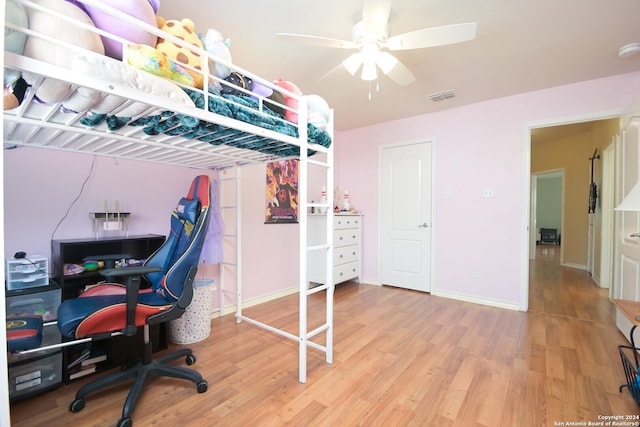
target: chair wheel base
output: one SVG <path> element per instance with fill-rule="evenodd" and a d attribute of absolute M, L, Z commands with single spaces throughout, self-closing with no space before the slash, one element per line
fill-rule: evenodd
<path fill-rule="evenodd" d="M 74 399 L 71 403 L 69 407 L 69 409 L 72 413 L 76 413 L 81 411 L 85 406 L 85 402 L 84 399 Z"/>
<path fill-rule="evenodd" d="M 116 427 L 130 427 L 132 426 L 132 422 L 131 418 L 121 418 L 116 425 Z"/>
<path fill-rule="evenodd" d="M 191 354 L 186 356 L 186 364 L 189 365 L 193 365 L 196 361 L 196 357 L 193 355 Z"/>
<path fill-rule="evenodd" d="M 208 384 L 206 380 L 202 380 L 201 382 L 197 383 L 197 392 L 199 393 L 203 393 L 207 391 L 208 389 Z"/>

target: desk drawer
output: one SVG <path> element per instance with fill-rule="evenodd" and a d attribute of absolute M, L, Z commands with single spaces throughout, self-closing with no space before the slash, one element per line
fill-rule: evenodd
<path fill-rule="evenodd" d="M 334 218 L 334 228 L 337 229 L 354 228 L 358 228 L 360 224 L 360 216 L 355 216 L 357 215 L 352 216 L 342 215 L 343 216 L 336 215 Z"/>
<path fill-rule="evenodd" d="M 353 245 L 351 246 L 347 246 L 334 249 L 334 265 L 338 266 L 339 265 L 356 261 L 358 261 L 360 257 L 360 247 L 357 245 Z"/>
<path fill-rule="evenodd" d="M 339 229 L 334 231 L 334 246 L 335 248 L 351 245 L 355 245 L 359 244 L 360 240 L 360 229 Z"/>
<path fill-rule="evenodd" d="M 340 265 L 334 267 L 334 283 L 340 283 L 352 279 L 359 277 L 359 266 L 358 261 Z"/>
<path fill-rule="evenodd" d="M 9 383 L 9 391 L 11 402 L 57 386 L 61 384 L 62 364 L 62 354 L 59 350 L 58 352 L 50 356 L 38 359 L 32 362 L 28 363 L 13 365 L 9 365 L 8 369 Z"/>

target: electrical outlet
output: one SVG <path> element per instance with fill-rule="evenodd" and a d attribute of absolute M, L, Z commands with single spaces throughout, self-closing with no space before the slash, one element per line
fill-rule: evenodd
<path fill-rule="evenodd" d="M 494 189 L 492 188 L 485 188 L 483 191 L 483 197 L 486 198 L 490 198 L 494 197 Z"/>

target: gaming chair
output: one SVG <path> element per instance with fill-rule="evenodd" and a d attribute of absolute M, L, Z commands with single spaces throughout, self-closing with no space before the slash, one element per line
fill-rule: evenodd
<path fill-rule="evenodd" d="M 125 280 L 125 285 L 113 283 L 102 284 L 89 289 L 76 298 L 64 301 L 58 309 L 58 326 L 63 336 L 74 339 L 90 337 L 100 339 L 119 331 L 128 336 L 135 335 L 138 327 L 144 327 L 144 348 L 141 355 L 142 363 L 126 368 L 83 385 L 78 391 L 69 408 L 71 412 L 78 412 L 84 408 L 86 396 L 101 389 L 130 380 L 134 381 L 124 405 L 122 417 L 117 423 L 118 427 L 132 426 L 131 416 L 147 380 L 155 376 L 165 376 L 185 379 L 196 383 L 198 393 L 206 392 L 208 385 L 199 372 L 188 368 L 165 364 L 185 356 L 188 366 L 196 361 L 191 349 L 185 348 L 152 360 L 148 326 L 179 318 L 184 312 L 193 297 L 193 283 L 204 242 L 210 215 L 211 186 L 209 176 L 203 175 L 195 178 L 186 197 L 180 200 L 171 217 L 171 231 L 164 244 L 148 258 L 143 266 L 106 269 L 102 273 L 108 280 L 119 276 Z M 151 286 L 147 289 L 139 289 L 143 274 Z"/>

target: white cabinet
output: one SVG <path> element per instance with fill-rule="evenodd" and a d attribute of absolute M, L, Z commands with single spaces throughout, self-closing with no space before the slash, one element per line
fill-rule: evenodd
<path fill-rule="evenodd" d="M 5 264 L 6 274 L 6 290 L 12 290 L 44 286 L 49 284 L 48 267 L 48 258 L 35 255 L 27 258 L 15 258 L 7 259 Z"/>
<path fill-rule="evenodd" d="M 335 284 L 354 279 L 360 282 L 362 269 L 361 262 L 361 253 L 362 215 L 346 214 L 335 214 L 333 225 L 333 241 L 334 245 L 333 264 L 333 283 Z M 326 263 L 324 255 L 321 251 L 315 251 L 309 254 L 308 269 L 309 282 L 324 284 L 326 276 Z M 326 215 L 309 215 L 308 219 L 309 229 L 309 245 L 320 245 L 326 243 Z"/>

